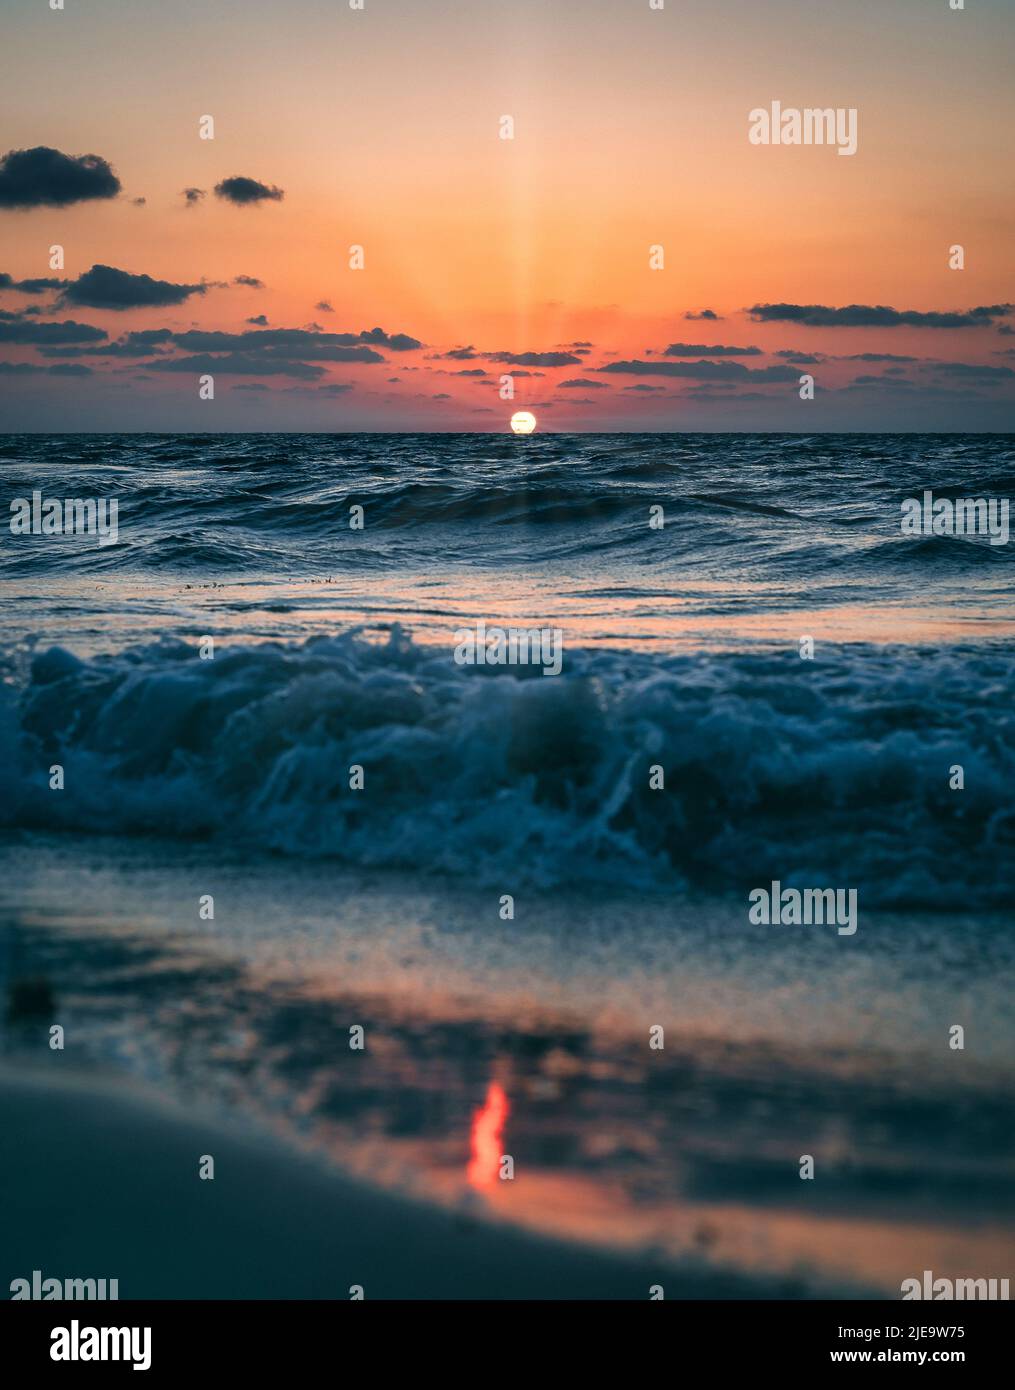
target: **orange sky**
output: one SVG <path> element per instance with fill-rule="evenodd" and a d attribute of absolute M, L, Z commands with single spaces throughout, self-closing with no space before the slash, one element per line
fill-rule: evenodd
<path fill-rule="evenodd" d="M 966 327 L 757 324 L 744 311 L 756 303 L 881 306 L 939 314 L 1012 301 L 1011 66 L 1015 18 L 1006 0 L 976 0 L 962 12 L 917 0 L 758 4 L 732 0 L 650 9 L 648 0 L 515 0 L 509 5 L 368 0 L 360 13 L 339 0 L 255 0 L 115 3 L 70 1 L 56 13 L 31 0 L 9 0 L 5 25 L 3 151 L 45 147 L 107 159 L 123 186 L 118 197 L 60 207 L 0 208 L 0 269 L 15 281 L 49 275 L 48 247 L 64 245 L 68 281 L 100 264 L 178 284 L 229 284 L 169 305 L 116 311 L 5 290 L 0 311 L 19 316 L 28 307 L 121 334 L 154 328 L 247 331 L 262 314 L 270 327 L 352 334 L 377 326 L 424 344 L 371 364 L 321 363 L 319 376 L 217 374 L 215 401 L 198 401 L 196 378 L 118 357 L 75 357 L 80 376 L 37 370 L 0 375 L 15 428 L 503 428 L 512 407 L 495 389 L 506 363 L 438 360 L 448 349 L 472 344 L 479 354 L 551 352 L 576 341 L 594 344 L 578 361 L 515 380 L 516 400 L 552 428 L 1010 428 L 1015 368 L 1005 314 Z M 853 157 L 827 147 L 759 147 L 748 142 L 749 111 L 771 104 L 856 108 L 859 138 Z M 731 358 L 752 370 L 787 366 L 777 351 L 798 350 L 822 359 L 768 380 L 600 373 L 613 360 L 645 360 L 671 345 L 759 347 L 761 356 Z M 237 174 L 283 189 L 285 200 L 238 208 L 213 193 L 216 182 Z M 4 342 L 0 319 L 0 362 L 51 367 L 30 342 Z M 887 365 L 841 360 L 867 353 L 917 358 L 879 381 Z M 815 375 L 815 400 L 799 400 L 798 375 Z M 350 245 L 364 246 L 365 270 L 348 269 Z M 214 115 L 215 139 L 199 139 L 198 119 Z M 949 269 L 951 245 L 964 246 L 965 269 Z M 649 269 L 651 246 L 664 247 L 665 270 Z M 515 120 L 514 140 L 497 138 L 502 115 Z M 231 286 L 237 274 L 257 277 L 264 290 Z M 181 196 L 186 186 L 205 190 L 195 207 Z M 712 322 L 684 318 L 709 308 Z"/>

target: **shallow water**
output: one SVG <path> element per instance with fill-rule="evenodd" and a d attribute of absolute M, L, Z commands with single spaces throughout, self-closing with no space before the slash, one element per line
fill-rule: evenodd
<path fill-rule="evenodd" d="M 925 1268 L 1002 1273 L 1014 1250 L 1012 1099 L 1011 943 L 999 920 L 871 917 L 854 940 L 817 926 L 772 940 L 719 899 L 649 904 L 627 896 L 536 894 L 520 899 L 514 923 L 499 920 L 496 895 L 450 883 L 229 858 L 170 845 L 32 838 L 3 851 L 3 980 L 11 1000 L 18 980 L 47 981 L 53 1008 L 7 1018 L 5 1052 L 37 1061 L 52 1020 L 65 1026 L 69 1060 L 130 1072 L 161 1092 L 252 1117 L 374 1183 L 546 1233 L 679 1258 L 692 1257 L 760 1279 L 786 1278 L 796 1293 L 867 1288 L 895 1297 L 902 1279 Z M 970 1048 L 950 1051 L 948 1027 L 965 1019 Z M 198 921 L 198 896 L 214 891 L 215 921 Z M 515 1180 L 497 1181 L 500 1154 L 513 1156 Z M 801 1155 L 815 1158 L 815 1183 L 799 1180 Z M 350 1048 L 350 1029 L 364 1029 L 364 1049 Z"/>

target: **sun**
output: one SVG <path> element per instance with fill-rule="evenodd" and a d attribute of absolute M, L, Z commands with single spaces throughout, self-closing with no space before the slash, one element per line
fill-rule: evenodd
<path fill-rule="evenodd" d="M 518 411 L 510 418 L 511 429 L 517 434 L 530 434 L 535 430 L 537 422 L 535 415 L 527 411 Z"/>

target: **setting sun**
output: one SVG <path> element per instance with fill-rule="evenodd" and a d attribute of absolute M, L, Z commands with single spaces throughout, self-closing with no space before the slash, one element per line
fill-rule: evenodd
<path fill-rule="evenodd" d="M 512 416 L 510 424 L 513 431 L 518 434 L 531 434 L 535 429 L 537 424 L 536 417 L 531 412 L 525 411 L 519 411 Z"/>

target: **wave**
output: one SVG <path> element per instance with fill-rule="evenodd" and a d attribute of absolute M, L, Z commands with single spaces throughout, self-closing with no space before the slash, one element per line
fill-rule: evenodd
<path fill-rule="evenodd" d="M 566 650 L 564 675 L 547 679 L 538 668 L 457 667 L 449 651 L 416 644 L 396 625 L 381 643 L 356 630 L 296 643 L 221 647 L 213 660 L 201 660 L 196 646 L 173 640 L 83 660 L 56 646 L 36 655 L 20 688 L 7 683 L 0 694 L 0 822 L 4 827 L 215 839 L 253 851 L 463 875 L 502 891 L 593 883 L 661 893 L 698 885 L 741 891 L 779 878 L 785 885 L 857 887 L 863 905 L 971 909 L 1009 905 L 1015 885 L 1015 722 L 1010 699 L 1015 656 L 999 651 L 843 648 L 813 663 L 788 655 L 657 656 L 630 652 Z M 64 767 L 64 789 L 49 790 L 49 768 Z M 352 766 L 363 767 L 363 790 L 349 788 Z M 953 766 L 963 768 L 964 790 L 948 786 Z M 663 768 L 664 788 L 649 786 L 653 767 Z"/>

